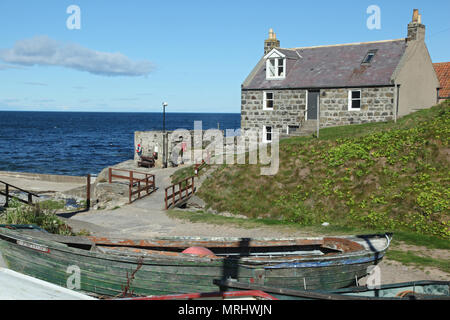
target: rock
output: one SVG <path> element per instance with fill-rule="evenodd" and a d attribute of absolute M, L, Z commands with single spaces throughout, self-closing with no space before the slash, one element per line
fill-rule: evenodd
<path fill-rule="evenodd" d="M 113 183 L 109 184 L 108 182 L 96 182 L 94 190 L 94 196 L 97 200 L 97 204 L 93 208 L 110 209 L 127 204 L 129 201 L 129 188 L 127 183 Z"/>
<path fill-rule="evenodd" d="M 206 205 L 204 201 L 200 198 L 198 196 L 194 195 L 187 201 L 186 206 L 188 208 L 197 208 L 201 209 L 205 208 Z"/>

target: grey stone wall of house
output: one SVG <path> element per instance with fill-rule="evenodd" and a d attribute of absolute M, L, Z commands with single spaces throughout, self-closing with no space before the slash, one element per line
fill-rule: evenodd
<path fill-rule="evenodd" d="M 377 87 L 373 88 L 354 88 L 350 90 L 361 90 L 361 108 L 357 111 L 348 111 L 348 88 L 336 89 L 326 89 L 320 91 L 320 127 L 328 127 L 355 124 L 359 124 L 371 122 L 382 122 L 389 121 L 394 119 L 395 93 L 394 87 Z"/>
<path fill-rule="evenodd" d="M 394 120 L 395 93 L 394 87 L 373 87 L 369 88 L 354 88 L 320 89 L 320 127 L 328 127 L 353 124 L 360 124 L 370 122 L 378 122 Z M 302 126 L 305 120 L 307 90 L 303 89 L 294 89 L 290 90 L 242 90 L 241 101 L 241 126 L 242 130 L 256 129 L 262 129 L 262 125 L 270 125 L 282 132 L 286 132 L 287 126 Z M 361 90 L 361 106 L 360 110 L 348 110 L 348 90 Z M 273 92 L 274 104 L 273 110 L 263 110 L 264 92 Z"/>
<path fill-rule="evenodd" d="M 271 124 L 275 128 L 280 130 L 286 130 L 286 127 L 290 125 L 297 125 L 303 121 L 306 107 L 306 90 L 269 90 L 265 91 L 257 90 L 243 90 L 241 97 L 241 129 L 245 130 L 250 129 L 261 129 L 263 125 Z M 264 92 L 273 92 L 274 106 L 273 110 L 263 110 Z"/>

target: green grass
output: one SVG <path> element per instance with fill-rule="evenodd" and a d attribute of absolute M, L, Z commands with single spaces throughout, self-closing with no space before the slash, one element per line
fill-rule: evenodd
<path fill-rule="evenodd" d="M 393 249 L 387 251 L 386 256 L 389 259 L 397 261 L 403 264 L 408 265 L 419 266 L 420 268 L 429 267 L 436 268 L 445 272 L 450 273 L 450 264 L 448 260 L 433 258 L 425 256 L 418 255 L 413 252 L 409 250 L 407 252 L 398 250 L 391 250 Z"/>
<path fill-rule="evenodd" d="M 208 206 L 218 211 L 245 215 L 250 218 L 261 218 L 296 224 L 303 227 L 317 226 L 326 221 L 336 226 L 360 229 L 392 230 L 399 233 L 425 235 L 439 239 L 450 239 L 449 221 L 450 205 L 450 170 L 448 153 L 450 138 L 450 101 L 428 109 L 422 110 L 402 118 L 398 122 L 376 123 L 329 128 L 320 130 L 320 139 L 301 137 L 282 140 L 280 144 L 280 164 L 278 173 L 274 176 L 260 176 L 261 165 L 222 165 L 202 185 L 198 193 Z"/>
<path fill-rule="evenodd" d="M 0 224 L 32 224 L 40 227 L 51 233 L 66 235 L 74 235 L 70 227 L 63 222 L 60 218 L 55 215 L 55 210 L 46 209 L 36 205 L 31 206 L 25 205 L 16 205 L 8 209 L 0 215 Z M 47 205 L 52 207 L 56 206 L 55 203 L 47 203 Z"/>
<path fill-rule="evenodd" d="M 306 236 L 339 235 L 364 234 L 373 234 L 386 232 L 386 230 L 358 228 L 358 227 L 334 225 L 324 226 L 302 226 L 296 223 L 264 218 L 247 218 L 227 217 L 210 213 L 200 212 L 194 212 L 175 210 L 170 210 L 167 212 L 169 217 L 188 221 L 194 223 L 204 223 L 216 225 L 224 225 L 247 229 L 260 228 L 269 228 L 280 232 L 291 231 L 301 232 Z M 386 258 L 405 264 L 417 266 L 421 268 L 426 267 L 433 267 L 441 270 L 450 273 L 450 264 L 445 260 L 428 257 L 420 256 L 410 251 L 407 252 L 393 249 L 403 244 L 425 247 L 429 249 L 450 249 L 450 241 L 412 232 L 398 231 L 394 233 L 390 248 L 387 252 Z"/>
<path fill-rule="evenodd" d="M 180 169 L 176 171 L 172 174 L 171 179 L 172 183 L 175 184 L 180 182 L 187 178 L 194 176 L 195 172 L 194 171 L 194 165 L 192 165 Z"/>
<path fill-rule="evenodd" d="M 194 223 L 204 223 L 218 225 L 228 225 L 243 228 L 252 229 L 250 228 L 273 227 L 282 230 L 287 228 L 293 231 L 303 232 L 306 234 L 312 234 L 317 236 L 326 235 L 370 234 L 383 233 L 389 231 L 385 229 L 364 228 L 351 226 L 335 225 L 324 226 L 320 225 L 312 226 L 303 226 L 298 223 L 267 218 L 248 218 L 230 217 L 198 211 L 195 212 L 183 210 L 169 210 L 167 213 L 169 217 L 188 221 Z M 450 250 L 450 241 L 434 237 L 406 231 L 393 231 L 394 233 L 392 244 L 394 245 L 402 243 L 410 245 L 423 246 L 432 249 L 443 249 Z"/>

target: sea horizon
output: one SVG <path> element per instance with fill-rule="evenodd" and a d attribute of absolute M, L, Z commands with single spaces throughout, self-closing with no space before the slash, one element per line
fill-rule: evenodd
<path fill-rule="evenodd" d="M 134 132 L 139 131 L 159 131 L 163 129 L 163 112 L 98 112 L 34 111 L 0 111 L 0 171 L 6 171 L 79 176 L 96 175 L 104 168 L 134 158 Z M 194 121 L 202 121 L 202 130 L 219 128 L 223 130 L 230 129 L 235 130 L 240 129 L 240 113 L 188 113 L 166 112 L 165 119 L 165 130 L 170 131 L 178 129 L 194 130 Z"/>
<path fill-rule="evenodd" d="M 158 114 L 163 113 L 163 111 L 157 112 L 159 111 L 68 111 L 70 110 L 65 111 L 39 110 L 0 110 L 0 112 L 32 112 L 55 113 L 136 113 L 149 114 L 147 113 Z M 239 112 L 173 112 L 165 111 L 166 114 L 238 114 L 242 114 Z"/>

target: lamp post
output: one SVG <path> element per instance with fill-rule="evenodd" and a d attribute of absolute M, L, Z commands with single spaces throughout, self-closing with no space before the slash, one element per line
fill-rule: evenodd
<path fill-rule="evenodd" d="M 166 153 L 166 144 L 165 123 L 165 109 L 168 104 L 167 102 L 163 102 L 163 138 L 163 168 L 167 168 Z"/>

